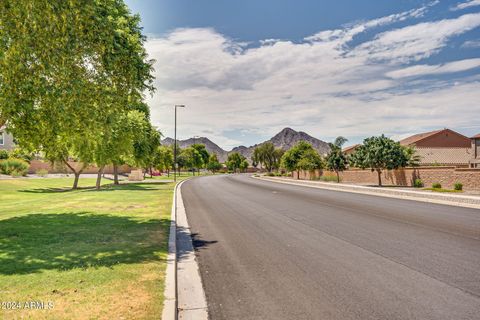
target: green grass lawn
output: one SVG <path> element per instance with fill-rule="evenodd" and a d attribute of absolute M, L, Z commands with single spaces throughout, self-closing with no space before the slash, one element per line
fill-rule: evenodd
<path fill-rule="evenodd" d="M 147 173 L 146 178 L 148 181 L 149 179 L 162 180 L 173 180 L 174 178 L 173 172 L 171 172 L 170 175 L 154 176 L 151 179 Z M 185 180 L 185 179 L 193 176 L 193 173 L 191 172 L 180 172 L 182 173 L 177 173 L 177 180 L 182 181 L 180 180 Z M 195 176 L 201 175 L 200 176 L 212 175 L 208 172 L 201 172 L 200 174 L 197 172 L 196 171 Z"/>
<path fill-rule="evenodd" d="M 0 319 L 160 319 L 163 303 L 163 290 L 169 221 L 174 184 L 161 182 L 127 184 L 115 187 L 110 186 L 98 191 L 91 189 L 83 189 L 75 191 L 58 191 L 72 186 L 72 179 L 68 178 L 0 180 L 0 302 L 13 301 L 23 303 L 27 301 L 53 302 L 53 308 L 49 310 L 0 310 Z M 80 179 L 80 187 L 94 186 L 94 179 Z"/>

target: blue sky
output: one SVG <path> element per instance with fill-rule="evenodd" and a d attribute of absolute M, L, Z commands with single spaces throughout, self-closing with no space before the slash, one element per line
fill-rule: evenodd
<path fill-rule="evenodd" d="M 480 110 L 480 1 L 421 1 L 413 0 L 383 1 L 245 0 L 241 1 L 211 0 L 126 0 L 132 11 L 141 15 L 145 32 L 148 36 L 147 49 L 155 61 L 157 94 L 148 98 L 154 123 L 167 135 L 171 135 L 173 119 L 172 104 L 188 104 L 179 116 L 179 136 L 183 138 L 195 135 L 207 136 L 226 149 L 240 144 L 249 145 L 259 142 L 287 126 L 328 141 L 341 134 L 355 144 L 368 136 L 384 133 L 396 139 L 420 131 L 449 127 L 467 135 L 480 132 L 478 117 Z"/>

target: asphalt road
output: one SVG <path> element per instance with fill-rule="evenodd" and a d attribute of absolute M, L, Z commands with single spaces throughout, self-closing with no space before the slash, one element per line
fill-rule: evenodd
<path fill-rule="evenodd" d="M 210 319 L 448 319 L 480 319 L 480 210 L 287 185 L 253 179 L 245 175 L 199 177 L 184 183 L 182 193 L 197 252 L 197 257 L 208 303 Z"/>

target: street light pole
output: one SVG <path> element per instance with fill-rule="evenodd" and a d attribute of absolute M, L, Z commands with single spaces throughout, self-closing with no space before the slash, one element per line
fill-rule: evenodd
<path fill-rule="evenodd" d="M 180 108 L 184 108 L 186 106 L 184 105 L 175 105 L 175 116 L 174 135 L 174 180 L 176 183 L 177 168 L 178 164 L 177 163 L 177 139 L 176 135 L 177 129 L 177 108 L 182 107 Z"/>

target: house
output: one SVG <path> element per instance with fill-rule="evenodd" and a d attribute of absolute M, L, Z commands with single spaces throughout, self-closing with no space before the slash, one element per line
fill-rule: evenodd
<path fill-rule="evenodd" d="M 480 133 L 471 138 L 472 157 L 469 162 L 469 167 L 472 168 L 480 168 Z"/>
<path fill-rule="evenodd" d="M 440 165 L 464 167 L 468 166 L 472 157 L 472 141 L 467 137 L 455 131 L 445 128 L 445 129 L 416 134 L 406 138 L 400 141 L 400 145 L 414 147 L 418 156 L 420 156 L 420 165 L 426 166 L 431 165 Z"/>
<path fill-rule="evenodd" d="M 14 140 L 12 135 L 7 133 L 5 127 L 0 127 L 0 150 L 10 150 L 14 148 Z"/>
<path fill-rule="evenodd" d="M 356 144 L 345 148 L 342 150 L 344 154 L 349 155 L 353 154 L 360 145 L 361 144 Z"/>

